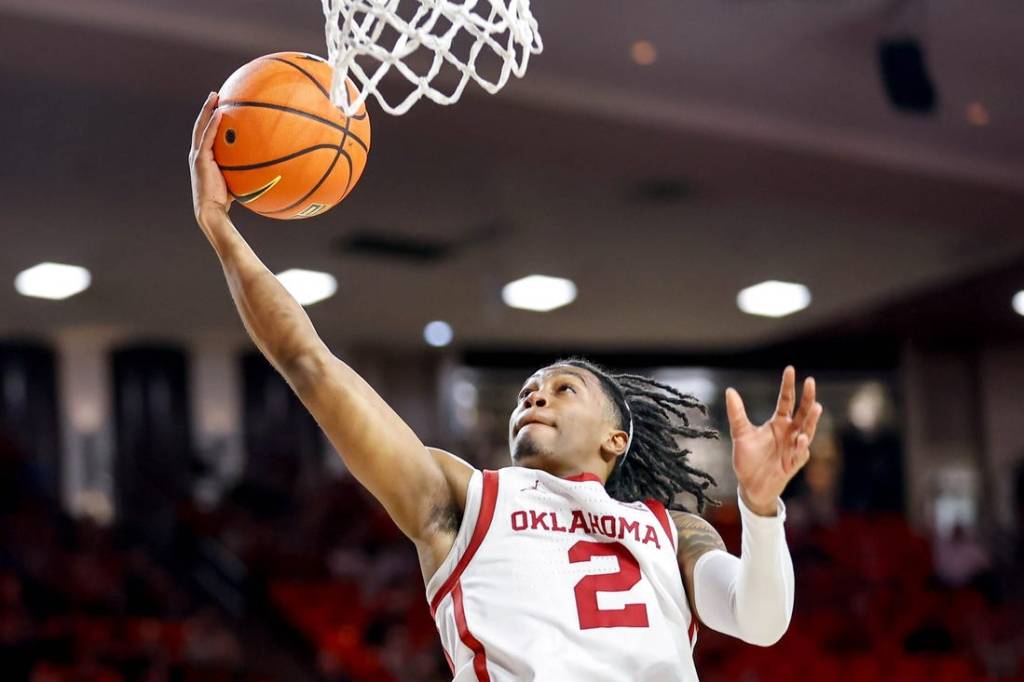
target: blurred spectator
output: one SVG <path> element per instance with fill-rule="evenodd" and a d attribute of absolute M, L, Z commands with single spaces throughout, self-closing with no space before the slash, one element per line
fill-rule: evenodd
<path fill-rule="evenodd" d="M 211 608 L 204 608 L 197 615 L 190 619 L 184 654 L 185 661 L 203 666 L 230 669 L 240 667 L 242 660 L 241 648 L 237 639 Z"/>
<path fill-rule="evenodd" d="M 889 429 L 870 431 L 849 427 L 841 430 L 839 434 L 842 456 L 841 506 L 844 510 L 858 512 L 887 511 L 903 511 L 904 480 L 902 444 L 899 433 Z"/>
<path fill-rule="evenodd" d="M 812 446 L 810 458 L 804 468 L 790 484 L 786 492 L 787 518 L 791 520 L 792 525 L 801 527 L 816 526 L 831 526 L 835 524 L 838 513 L 837 496 L 842 463 L 837 441 L 829 429 L 823 429 L 824 433 L 821 433 Z"/>
<path fill-rule="evenodd" d="M 938 537 L 934 544 L 934 557 L 936 574 L 943 583 L 950 587 L 960 587 L 970 583 L 991 566 L 990 558 L 984 546 L 973 537 L 961 523 L 957 522 L 953 527 L 948 537 Z"/>
<path fill-rule="evenodd" d="M 840 500 L 842 509 L 855 512 L 902 511 L 904 499 L 904 478 L 902 444 L 894 406 L 888 390 L 879 381 L 869 381 L 860 386 L 850 398 L 847 407 L 849 422 L 838 430 L 839 451 L 842 456 L 842 471 Z"/>

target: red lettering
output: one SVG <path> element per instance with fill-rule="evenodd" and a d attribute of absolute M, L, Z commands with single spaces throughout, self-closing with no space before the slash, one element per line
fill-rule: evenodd
<path fill-rule="evenodd" d="M 545 530 L 550 530 L 547 524 L 547 518 L 545 513 L 539 513 L 533 510 L 530 510 L 531 529 L 537 529 L 539 526 Z"/>
<path fill-rule="evenodd" d="M 623 539 L 626 533 L 632 532 L 635 540 L 639 542 L 639 522 L 635 521 L 631 522 L 623 518 L 620 518 L 620 528 L 618 536 L 619 539 Z"/>
<path fill-rule="evenodd" d="M 590 529 L 587 524 L 582 511 L 578 510 L 573 510 L 572 515 L 572 521 L 568 532 L 576 532 L 578 528 L 582 528 L 585 533 L 590 533 Z"/>
<path fill-rule="evenodd" d="M 660 543 L 654 528 L 648 524 L 646 534 L 643 540 L 643 543 L 646 544 L 653 541 L 656 547 L 660 549 Z"/>
<path fill-rule="evenodd" d="M 601 532 L 606 536 L 610 538 L 615 538 L 616 522 L 616 517 L 609 515 L 601 516 Z"/>
<path fill-rule="evenodd" d="M 511 517 L 512 528 L 516 531 L 521 531 L 527 529 L 527 519 L 526 512 L 521 510 L 512 512 Z"/>
<path fill-rule="evenodd" d="M 554 512 L 550 512 L 551 522 L 553 531 L 566 532 L 566 528 L 558 524 L 557 516 Z"/>

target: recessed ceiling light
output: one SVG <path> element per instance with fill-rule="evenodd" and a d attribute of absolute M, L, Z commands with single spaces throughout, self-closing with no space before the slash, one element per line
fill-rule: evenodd
<path fill-rule="evenodd" d="M 451 327 L 447 322 L 436 320 L 428 323 L 423 330 L 423 334 L 425 342 L 434 347 L 443 347 L 448 345 L 453 339 L 453 331 Z"/>
<path fill-rule="evenodd" d="M 634 62 L 639 65 L 646 66 L 653 64 L 657 58 L 657 52 L 655 46 L 650 42 L 646 40 L 640 40 L 633 43 L 631 47 L 631 56 Z"/>
<path fill-rule="evenodd" d="M 289 269 L 275 275 L 285 288 L 296 300 L 301 306 L 307 306 L 333 296 L 337 289 L 337 281 L 332 275 L 322 272 L 300 269 Z"/>
<path fill-rule="evenodd" d="M 567 279 L 534 274 L 506 284 L 502 291 L 502 297 L 506 305 L 515 308 L 543 312 L 547 312 L 569 304 L 575 300 L 577 292 L 576 286 L 571 280 Z"/>
<path fill-rule="evenodd" d="M 807 307 L 812 299 L 809 289 L 802 284 L 770 280 L 741 290 L 737 296 L 737 305 L 743 312 L 753 315 L 773 317 L 781 317 L 794 313 Z"/>
<path fill-rule="evenodd" d="M 83 291 L 89 287 L 91 282 L 91 274 L 87 269 L 78 266 L 48 262 L 43 262 L 25 270 L 18 274 L 15 279 L 15 287 L 18 292 L 25 296 L 57 300 L 65 299 Z"/>
<path fill-rule="evenodd" d="M 1024 290 L 1020 290 L 1013 297 L 1012 302 L 1013 310 L 1020 315 L 1024 316 Z"/>
<path fill-rule="evenodd" d="M 987 126 L 990 122 L 990 116 L 986 107 L 981 102 L 972 102 L 966 106 L 966 119 L 972 124 L 978 126 Z"/>

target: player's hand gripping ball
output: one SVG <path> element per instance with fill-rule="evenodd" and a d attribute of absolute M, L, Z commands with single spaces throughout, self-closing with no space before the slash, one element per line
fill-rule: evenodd
<path fill-rule="evenodd" d="M 219 91 L 219 107 L 223 115 L 213 149 L 214 157 L 224 176 L 228 189 L 237 202 L 260 214 L 274 219 L 297 219 L 321 215 L 345 198 L 356 184 L 364 169 L 370 145 L 370 122 L 364 105 L 355 116 L 348 117 L 329 100 L 332 70 L 328 62 L 314 55 L 294 52 L 282 52 L 263 56 L 241 67 L 230 76 Z M 350 97 L 356 97 L 356 91 L 350 80 L 346 85 Z"/>

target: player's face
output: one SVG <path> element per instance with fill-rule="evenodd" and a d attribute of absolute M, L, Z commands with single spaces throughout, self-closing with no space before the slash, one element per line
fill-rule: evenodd
<path fill-rule="evenodd" d="M 560 365 L 542 369 L 529 378 L 520 390 L 509 424 L 509 442 L 513 463 L 522 466 L 555 470 L 582 463 L 599 452 L 601 444 L 610 425 L 606 398 L 596 376 L 584 369 L 570 366 Z"/>

